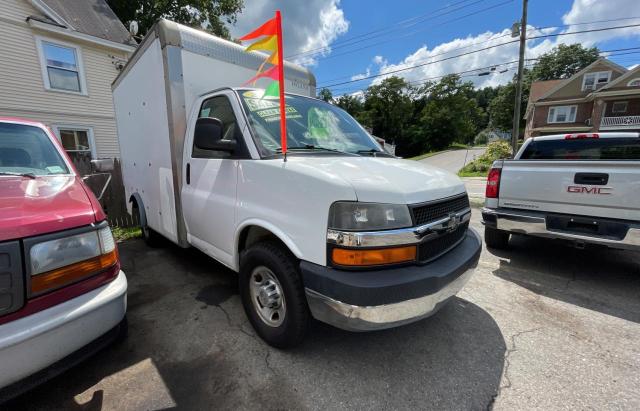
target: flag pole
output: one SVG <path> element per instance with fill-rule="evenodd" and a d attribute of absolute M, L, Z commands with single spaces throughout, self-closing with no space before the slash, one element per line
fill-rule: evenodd
<path fill-rule="evenodd" d="M 284 80 L 284 56 L 281 17 L 280 10 L 276 10 L 277 41 L 278 43 L 278 66 L 279 88 L 280 123 L 281 143 L 281 148 L 284 156 L 284 160 L 286 163 L 287 149 L 286 117 L 285 109 Z"/>

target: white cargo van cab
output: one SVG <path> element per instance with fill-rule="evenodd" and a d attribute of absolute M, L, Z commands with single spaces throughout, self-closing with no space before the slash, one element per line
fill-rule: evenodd
<path fill-rule="evenodd" d="M 459 178 L 442 170 L 387 155 L 373 138 L 343 110 L 314 98 L 316 80 L 307 69 L 286 63 L 288 154 L 285 162 L 280 147 L 278 101 L 263 97 L 263 90 L 240 87 L 254 75 L 265 55 L 245 52 L 241 46 L 163 19 L 154 26 L 113 85 L 124 180 L 131 213 L 139 216 L 145 240 L 152 244 L 162 236 L 183 247 L 193 246 L 239 273 L 239 290 L 247 316 L 259 335 L 273 346 L 286 347 L 300 343 L 311 317 L 347 330 L 362 331 L 392 327 L 430 316 L 461 289 L 477 264 L 482 244 L 478 234 L 468 227 L 471 213 L 465 188 Z"/>

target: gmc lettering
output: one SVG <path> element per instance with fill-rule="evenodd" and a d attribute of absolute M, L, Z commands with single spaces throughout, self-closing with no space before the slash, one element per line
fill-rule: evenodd
<path fill-rule="evenodd" d="M 612 188 L 608 187 L 598 187 L 576 186 L 568 186 L 567 192 L 572 193 L 580 193 L 598 195 L 611 195 Z"/>

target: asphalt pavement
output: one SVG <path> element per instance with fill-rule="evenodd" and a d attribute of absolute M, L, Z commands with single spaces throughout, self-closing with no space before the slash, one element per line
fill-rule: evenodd
<path fill-rule="evenodd" d="M 480 149 L 458 150 L 447 151 L 443 153 L 420 160 L 419 161 L 444 169 L 455 174 L 464 166 L 485 152 L 486 148 L 478 148 Z M 463 180 L 470 198 L 475 199 L 480 202 L 484 201 L 486 184 L 486 177 L 464 177 Z"/>
<path fill-rule="evenodd" d="M 155 249 L 149 248 L 140 240 L 129 240 L 119 245 L 123 266 L 129 280 L 129 337 L 125 342 L 109 348 L 6 406 L 10 410 L 53 410 L 252 409 L 435 409 L 439 410 L 516 409 L 640 409 L 640 253 L 596 249 L 576 250 L 548 240 L 513 238 L 510 251 L 483 251 L 476 273 L 461 293 L 432 318 L 395 329 L 369 333 L 348 333 L 314 321 L 304 345 L 286 352 L 268 347 L 255 334 L 245 316 L 238 295 L 235 274 L 199 252 L 170 245 Z M 482 233 L 478 212 L 475 208 L 471 226 Z"/>

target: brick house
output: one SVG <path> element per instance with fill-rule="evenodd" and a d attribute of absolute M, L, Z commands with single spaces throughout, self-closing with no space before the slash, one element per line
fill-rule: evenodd
<path fill-rule="evenodd" d="M 525 138 L 543 135 L 564 133 L 611 131 L 640 131 L 640 66 L 629 70 L 602 57 L 568 79 L 532 82 L 528 103 L 525 115 L 526 123 Z"/>

